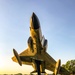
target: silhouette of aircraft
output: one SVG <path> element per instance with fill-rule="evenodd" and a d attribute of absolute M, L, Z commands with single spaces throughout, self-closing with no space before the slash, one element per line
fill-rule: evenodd
<path fill-rule="evenodd" d="M 54 74 L 55 75 L 57 75 L 59 73 L 63 73 L 65 75 L 69 75 L 69 72 L 65 69 L 62 67 L 61 66 L 61 62 L 60 58 L 57 62 L 46 52 L 48 43 L 47 38 L 46 40 L 44 36 L 42 36 L 42 34 L 41 29 L 38 17 L 36 16 L 34 12 L 33 11 L 30 21 L 30 37 L 28 39 L 28 48 L 21 53 L 19 55 L 15 49 L 13 49 L 14 57 L 13 55 L 12 59 L 14 62 L 18 62 L 21 67 L 23 65 L 21 64 L 32 65 L 34 69 L 34 71 L 30 73 L 34 73 L 37 72 L 38 74 L 39 75 L 42 73 L 45 73 L 45 69 L 52 71 Z"/>

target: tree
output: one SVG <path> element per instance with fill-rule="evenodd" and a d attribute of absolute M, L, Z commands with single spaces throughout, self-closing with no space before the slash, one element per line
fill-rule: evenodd
<path fill-rule="evenodd" d="M 67 61 L 65 65 L 64 63 L 62 66 L 63 67 L 69 71 L 70 73 L 75 74 L 75 60 L 69 60 L 71 61 Z"/>

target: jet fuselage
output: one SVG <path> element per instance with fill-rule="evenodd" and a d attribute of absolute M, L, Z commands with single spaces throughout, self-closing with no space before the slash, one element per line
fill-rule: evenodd
<path fill-rule="evenodd" d="M 45 73 L 45 69 L 53 71 L 55 75 L 57 75 L 58 72 L 59 74 L 60 68 L 62 70 L 60 66 L 61 65 L 61 61 L 60 58 L 57 62 L 46 52 L 47 48 L 47 43 L 48 45 L 47 38 L 46 40 L 44 36 L 42 36 L 42 34 L 41 29 L 38 17 L 34 14 L 36 13 L 33 13 L 30 20 L 30 37 L 28 39 L 28 48 L 21 53 L 19 55 L 14 48 L 13 50 L 14 54 L 14 57 L 12 57 L 12 60 L 19 63 L 20 65 L 24 64 L 28 65 L 32 65 L 34 69 L 35 70 L 31 73 L 38 72 L 38 75 L 40 75 L 40 71 L 41 72 Z M 65 70 L 63 70 L 67 72 L 67 75 L 69 75 L 67 71 Z"/>

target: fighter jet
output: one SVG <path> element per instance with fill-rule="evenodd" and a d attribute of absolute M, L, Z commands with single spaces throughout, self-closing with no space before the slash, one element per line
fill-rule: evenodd
<path fill-rule="evenodd" d="M 54 74 L 55 75 L 57 75 L 59 73 L 63 73 L 63 69 L 66 74 L 63 75 L 69 75 L 68 71 L 66 70 L 62 67 L 61 66 L 61 60 L 60 59 L 56 62 L 47 52 L 47 47 L 48 43 L 47 39 L 44 39 L 46 38 L 42 35 L 40 23 L 38 18 L 34 12 L 33 12 L 31 17 L 30 20 L 30 38 L 29 36 L 27 43 L 28 41 L 28 48 L 21 53 L 19 55 L 15 49 L 13 49 L 14 57 L 13 55 L 12 59 L 14 62 L 18 62 L 21 67 L 23 65 L 21 64 L 32 65 L 34 69 L 34 71 L 30 73 L 35 73 L 36 72 L 39 74 L 37 75 L 41 75 L 41 73 L 45 73 L 45 69 L 52 71 Z"/>

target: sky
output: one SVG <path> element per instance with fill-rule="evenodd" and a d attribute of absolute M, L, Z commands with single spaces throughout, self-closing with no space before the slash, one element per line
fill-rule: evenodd
<path fill-rule="evenodd" d="M 17 51 L 19 53 L 26 49 L 28 47 L 27 42 L 28 38 L 30 35 L 29 26 L 30 28 L 30 18 L 33 12 L 37 15 L 40 21 L 41 29 L 42 29 L 42 33 L 48 41 L 48 45 L 47 52 L 57 61 L 59 59 L 61 59 L 62 64 L 64 64 L 69 60 L 74 60 L 75 58 L 75 0 L 0 0 L 0 74 L 5 74 L 24 73 L 28 73 L 32 71 L 34 71 L 33 70 L 32 66 L 25 65 L 21 66 L 18 64 L 12 61 L 11 58 L 13 55 L 13 49 L 14 47 Z"/>

